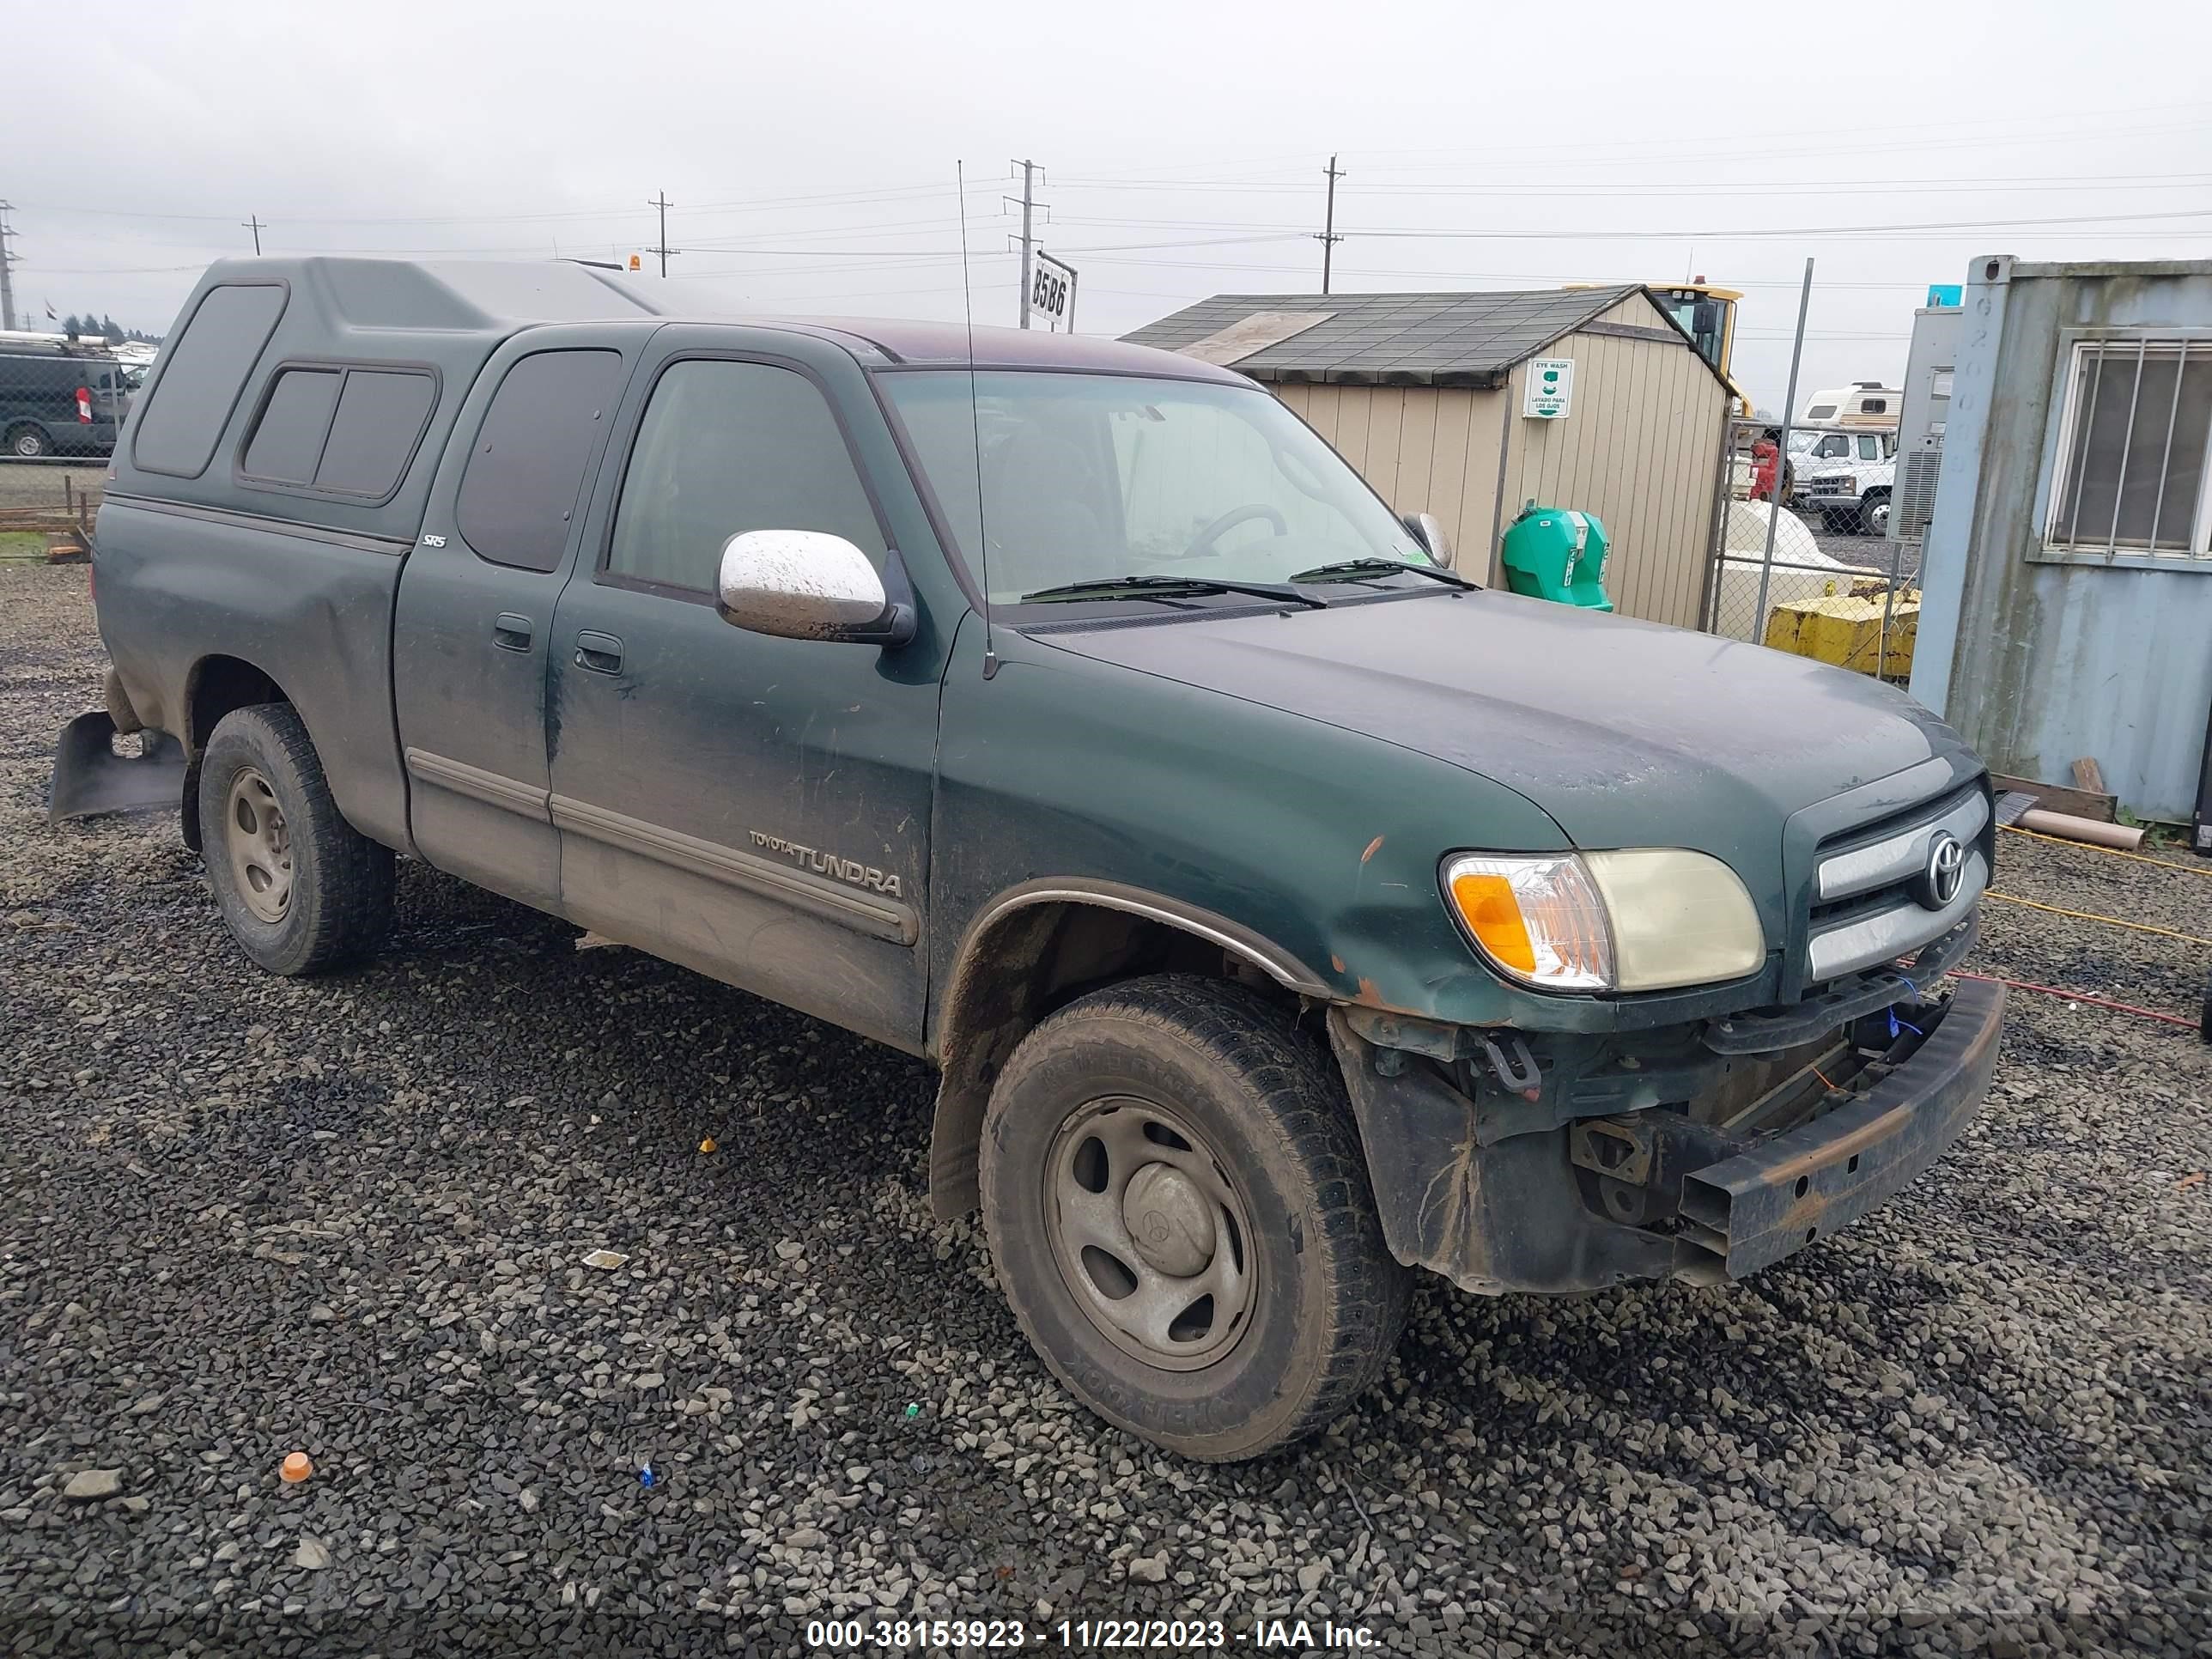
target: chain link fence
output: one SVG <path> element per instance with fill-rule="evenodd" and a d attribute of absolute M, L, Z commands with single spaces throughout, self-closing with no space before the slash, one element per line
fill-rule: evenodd
<path fill-rule="evenodd" d="M 1726 438 L 1704 615 L 1705 629 L 1721 636 L 1759 643 L 1901 684 L 1909 678 L 1918 613 L 1919 545 L 1892 539 L 1889 503 L 1894 462 L 1894 432 L 1816 429 L 1793 431 L 1786 455 L 1773 422 L 1732 420 Z"/>
<path fill-rule="evenodd" d="M 31 560 L 80 556 L 90 547 L 93 522 L 101 498 L 106 465 L 106 460 L 78 461 L 64 465 L 0 460 L 0 560 Z"/>

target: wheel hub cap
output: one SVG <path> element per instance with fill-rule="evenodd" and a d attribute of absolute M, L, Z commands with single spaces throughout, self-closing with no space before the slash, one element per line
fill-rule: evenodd
<path fill-rule="evenodd" d="M 270 782 L 257 770 L 246 767 L 234 780 L 226 805 L 225 821 L 227 849 L 231 873 L 241 902 L 256 919 L 272 924 L 284 921 L 295 876 L 287 823 Z"/>
<path fill-rule="evenodd" d="M 1214 1255 L 1218 1231 L 1211 1206 L 1189 1176 L 1169 1164 L 1153 1163 L 1142 1165 L 1130 1179 L 1123 1200 L 1123 1218 L 1137 1251 L 1145 1262 L 1164 1274 L 1186 1279 L 1201 1273 Z"/>
<path fill-rule="evenodd" d="M 1079 1309 L 1115 1345 L 1147 1364 L 1170 1370 L 1193 1370 L 1214 1364 L 1231 1352 L 1247 1329 L 1258 1297 L 1245 1204 L 1218 1156 L 1182 1113 L 1149 1100 L 1115 1097 L 1093 1101 L 1071 1113 L 1052 1144 L 1041 1193 L 1056 1264 Z"/>

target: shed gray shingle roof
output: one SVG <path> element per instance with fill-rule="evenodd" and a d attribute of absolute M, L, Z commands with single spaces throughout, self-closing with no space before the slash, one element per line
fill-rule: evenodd
<path fill-rule="evenodd" d="M 1259 313 L 1317 315 L 1321 320 L 1239 356 L 1233 339 L 1219 352 L 1195 353 L 1261 380 L 1494 386 L 1513 367 L 1641 290 L 1632 284 L 1603 288 L 1522 291 L 1322 295 L 1229 295 L 1214 296 L 1122 337 L 1130 343 L 1172 349 L 1189 349 Z M 1261 337 L 1283 335 L 1291 325 L 1285 323 L 1261 329 Z"/>

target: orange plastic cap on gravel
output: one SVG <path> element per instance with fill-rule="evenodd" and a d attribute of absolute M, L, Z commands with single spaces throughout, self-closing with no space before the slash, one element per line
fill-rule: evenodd
<path fill-rule="evenodd" d="M 305 1452 L 295 1451 L 285 1455 L 280 1468 L 280 1477 L 286 1484 L 295 1484 L 309 1479 L 313 1471 L 312 1461 Z"/>

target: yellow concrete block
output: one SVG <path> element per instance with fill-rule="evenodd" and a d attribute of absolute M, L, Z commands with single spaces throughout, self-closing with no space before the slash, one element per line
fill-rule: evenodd
<path fill-rule="evenodd" d="M 1921 597 L 1917 590 L 1902 590 L 1887 607 L 1887 647 L 1883 639 L 1886 600 L 1881 593 L 1832 594 L 1814 599 L 1778 602 L 1770 610 L 1765 641 L 1769 647 L 1857 672 L 1896 679 L 1910 676 Z"/>

